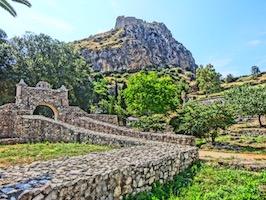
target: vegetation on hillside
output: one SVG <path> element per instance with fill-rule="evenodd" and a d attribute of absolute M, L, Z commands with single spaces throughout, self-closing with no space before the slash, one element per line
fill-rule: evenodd
<path fill-rule="evenodd" d="M 217 102 L 210 104 L 197 103 L 193 101 L 186 103 L 184 107 L 180 110 L 179 110 L 177 115 L 171 119 L 170 123 L 173 127 L 175 132 L 181 134 L 192 135 L 201 138 L 205 138 L 207 142 L 211 141 L 214 145 L 219 129 L 224 129 L 235 123 L 235 116 L 233 111 L 231 107 L 227 104 L 222 104 L 221 102 Z"/>
<path fill-rule="evenodd" d="M 266 114 L 266 103 L 265 105 L 266 99 L 266 94 L 265 85 L 264 87 L 258 86 L 254 87 L 247 85 L 242 85 L 244 86 L 235 87 L 231 89 L 227 92 L 224 95 L 227 102 L 231 104 L 238 113 L 240 115 L 253 116 L 257 114 L 260 127 L 264 126 L 262 124 L 261 117 Z"/>
<path fill-rule="evenodd" d="M 221 75 L 215 71 L 214 67 L 210 64 L 209 63 L 206 67 L 200 66 L 196 71 L 197 82 L 200 90 L 205 94 L 208 94 L 217 92 L 221 91 L 221 81 L 220 79 Z"/>
<path fill-rule="evenodd" d="M 119 39 L 120 35 L 123 35 L 123 29 L 117 29 L 113 30 L 98 34 L 89 37 L 79 41 L 75 41 L 74 44 L 82 49 L 100 50 L 100 49 L 108 47 L 114 48 L 118 48 L 122 46 L 123 42 L 123 40 Z"/>

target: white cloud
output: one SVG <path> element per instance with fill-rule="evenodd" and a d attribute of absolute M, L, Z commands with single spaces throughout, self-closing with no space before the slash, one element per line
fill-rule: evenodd
<path fill-rule="evenodd" d="M 251 46 L 256 46 L 262 43 L 262 41 L 257 39 L 256 40 L 252 40 L 247 42 L 248 45 Z"/>

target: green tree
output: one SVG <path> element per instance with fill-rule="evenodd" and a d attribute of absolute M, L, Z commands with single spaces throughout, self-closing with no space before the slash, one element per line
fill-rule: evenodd
<path fill-rule="evenodd" d="M 130 77 L 128 82 L 128 86 L 123 92 L 125 99 L 126 104 L 129 112 L 139 115 L 159 114 L 160 113 L 164 114 L 170 110 L 175 110 L 180 104 L 180 93 L 170 77 L 161 77 L 159 78 L 155 72 L 150 72 L 147 74 L 143 73 L 139 73 Z"/>
<path fill-rule="evenodd" d="M 221 91 L 221 83 L 220 79 L 221 75 L 215 71 L 213 65 L 209 64 L 205 67 L 204 67 L 201 65 L 196 71 L 196 80 L 198 84 L 200 90 L 204 92 L 206 94 L 208 94 Z"/>
<path fill-rule="evenodd" d="M 5 43 L 6 43 L 7 39 L 7 35 L 6 32 L 1 29 L 0 30 L 0 44 Z"/>
<path fill-rule="evenodd" d="M 230 72 L 226 77 L 225 79 L 226 83 L 229 83 L 234 81 L 234 77 Z"/>
<path fill-rule="evenodd" d="M 94 103 L 97 103 L 103 99 L 107 100 L 109 95 L 109 91 L 107 87 L 108 81 L 108 80 L 103 77 L 98 79 L 93 82 L 94 87 L 93 88 L 95 94 Z"/>
<path fill-rule="evenodd" d="M 8 1 L 9 0 L 0 0 L 0 7 L 1 7 L 8 12 L 13 16 L 16 17 L 17 15 L 16 11 L 14 9 L 10 4 Z M 31 7 L 31 3 L 29 1 L 25 0 L 10 0 L 14 2 L 23 4 L 29 7 Z"/>
<path fill-rule="evenodd" d="M 259 67 L 255 66 L 252 66 L 251 69 L 251 74 L 254 75 L 260 73 Z"/>
<path fill-rule="evenodd" d="M 239 116 L 240 115 L 248 115 L 253 116 L 257 114 L 260 127 L 264 126 L 262 124 L 261 117 L 266 114 L 266 88 L 261 86 L 257 86 L 243 85 L 245 86 L 236 87 L 232 88 L 232 89 L 225 93 L 225 98 L 227 102 L 233 105 L 235 110 L 238 111 Z"/>
<path fill-rule="evenodd" d="M 7 35 L 1 28 L 0 31 L 0 105 L 1 105 L 5 103 L 14 101 L 14 97 L 15 89 L 14 85 L 12 84 L 12 80 L 8 80 L 6 76 L 5 69 L 8 69 L 12 64 L 13 63 L 11 49 L 12 49 L 10 44 L 8 44 L 7 39 Z"/>
<path fill-rule="evenodd" d="M 224 129 L 231 125 L 235 122 L 235 117 L 234 113 L 232 109 L 228 104 L 224 104 L 220 102 L 216 102 L 211 104 L 205 104 L 192 101 L 186 103 L 182 110 L 179 111 L 177 116 L 172 118 L 170 121 L 170 125 L 173 127 L 175 132 L 181 134 L 192 135 L 197 137 L 204 138 L 209 142 L 211 138 L 212 143 L 215 143 L 215 139 L 218 133 L 219 129 Z"/>
<path fill-rule="evenodd" d="M 85 59 L 80 55 L 80 51 L 71 44 L 67 44 L 53 39 L 47 35 L 41 34 L 37 35 L 32 33 L 27 33 L 22 37 L 16 37 L 9 40 L 8 44 L 10 48 L 8 52 L 12 55 L 11 64 L 1 68 L 2 79 L 1 80 L 10 82 L 14 88 L 16 83 L 22 78 L 30 85 L 34 85 L 40 80 L 49 82 L 53 88 L 58 88 L 64 85 L 69 89 L 69 93 L 70 103 L 73 105 L 77 105 L 88 111 L 92 102 L 93 92 L 93 86 L 89 76 L 90 72 L 90 69 L 86 63 Z M 14 92 L 12 95 L 14 97 Z"/>
<path fill-rule="evenodd" d="M 117 101 L 114 108 L 116 114 L 117 114 L 119 122 L 124 126 L 126 126 L 126 120 L 128 116 L 127 107 L 125 102 L 125 98 L 123 94 L 123 92 L 127 87 L 126 83 L 124 81 L 122 88 L 122 90 L 118 91 L 118 94 Z"/>

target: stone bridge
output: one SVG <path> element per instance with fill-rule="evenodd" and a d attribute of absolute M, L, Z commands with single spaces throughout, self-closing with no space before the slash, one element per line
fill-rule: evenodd
<path fill-rule="evenodd" d="M 185 169 L 198 159 L 198 152 L 195 146 L 195 137 L 171 134 L 148 133 L 140 132 L 118 126 L 114 116 L 92 116 L 77 107 L 69 106 L 67 90 L 64 86 L 56 90 L 49 88 L 49 83 L 39 82 L 36 87 L 29 87 L 21 80 L 17 87 L 16 103 L 0 106 L 0 143 L 7 143 L 11 141 L 24 142 L 41 142 L 45 141 L 56 142 L 84 142 L 93 144 L 108 145 L 117 148 L 107 152 L 86 154 L 88 155 L 69 158 L 68 157 L 44 162 L 36 162 L 31 164 L 4 168 L 0 168 L 0 199 L 26 199 L 33 200 L 48 199 L 75 199 L 79 200 L 86 199 L 121 199 L 128 194 L 135 194 L 150 189 L 157 180 L 164 184 L 167 180 L 172 180 L 174 175 Z M 55 115 L 53 119 L 32 114 L 38 105 L 49 106 Z"/>

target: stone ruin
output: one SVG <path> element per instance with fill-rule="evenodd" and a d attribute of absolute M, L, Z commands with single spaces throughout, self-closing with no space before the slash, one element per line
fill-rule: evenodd
<path fill-rule="evenodd" d="M 135 25 L 144 23 L 144 21 L 140 19 L 138 19 L 134 17 L 128 17 L 122 16 L 118 16 L 116 20 L 115 29 L 119 29 L 125 27 L 127 25 Z"/>
<path fill-rule="evenodd" d="M 49 200 L 68 199 L 111 199 L 118 200 L 129 194 L 136 194 L 143 191 L 149 190 L 156 181 L 165 182 L 173 179 L 174 175 L 189 167 L 194 162 L 198 160 L 198 151 L 195 145 L 195 138 L 191 136 L 168 134 L 140 132 L 117 126 L 115 116 L 99 116 L 100 122 L 96 114 L 92 116 L 79 108 L 69 105 L 67 89 L 63 86 L 58 89 L 51 89 L 49 84 L 45 82 L 40 82 L 34 87 L 29 87 L 22 79 L 17 85 L 16 103 L 0 106 L 0 144 L 8 144 L 15 141 L 24 143 L 29 142 L 84 142 L 94 144 L 106 145 L 117 148 L 110 151 L 99 153 L 95 153 L 69 158 L 67 157 L 49 161 L 35 162 L 31 164 L 12 167 L 0 167 L 0 199 L 26 199 L 30 200 L 43 199 Z M 54 119 L 32 114 L 38 105 L 44 105 L 50 107 L 54 113 Z"/>
<path fill-rule="evenodd" d="M 53 111 L 55 120 L 60 120 L 64 119 L 65 115 L 67 114 L 69 105 L 68 98 L 68 91 L 64 85 L 63 85 L 58 89 L 51 89 L 49 83 L 41 81 L 37 83 L 36 87 L 30 87 L 25 83 L 23 79 L 21 79 L 21 81 L 17 84 L 16 95 L 16 101 L 15 103 L 17 111 L 20 115 L 32 115 L 37 106 L 43 105 L 49 107 Z"/>

